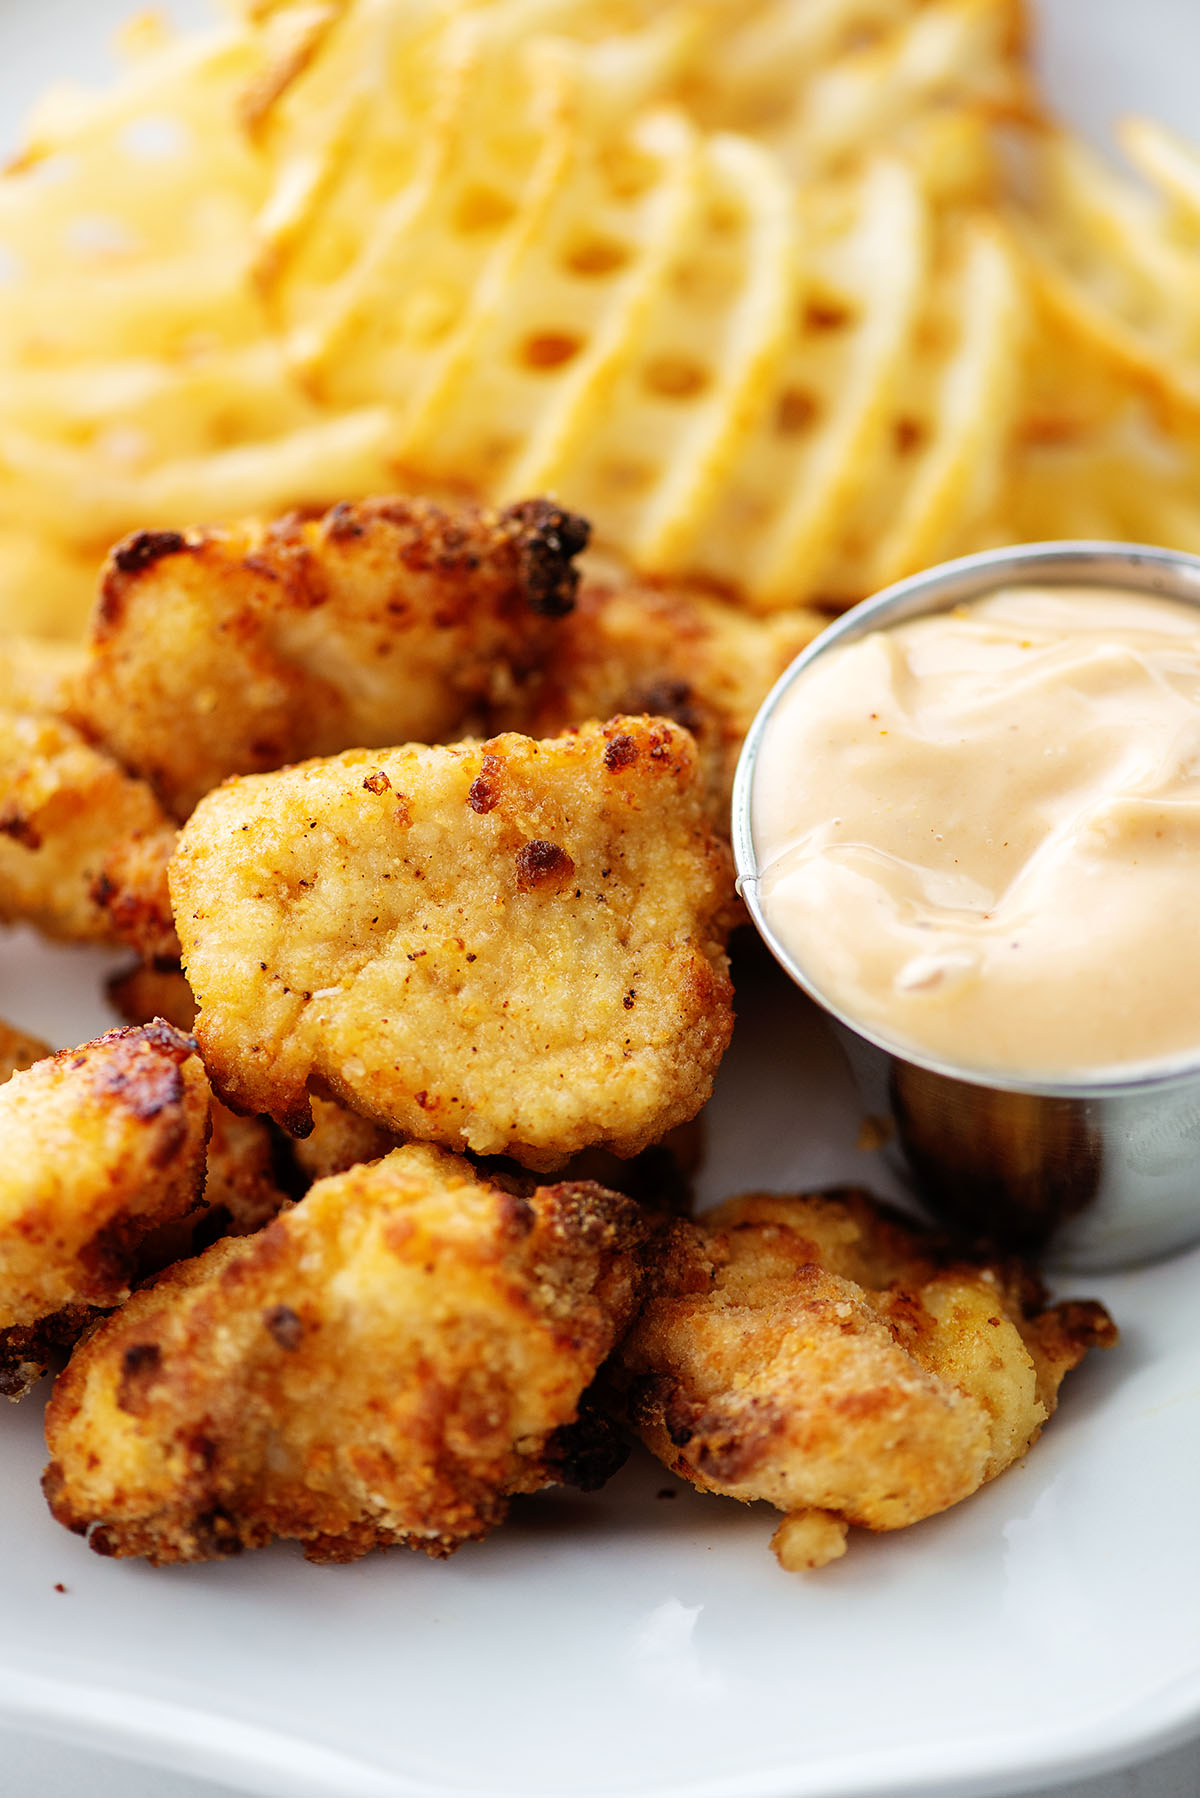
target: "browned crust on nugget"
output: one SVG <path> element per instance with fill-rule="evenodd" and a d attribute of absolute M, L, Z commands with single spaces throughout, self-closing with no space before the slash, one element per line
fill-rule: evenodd
<path fill-rule="evenodd" d="M 466 505 L 447 508 L 422 499 L 379 498 L 337 506 L 317 520 L 290 515 L 265 526 L 256 523 L 187 532 L 140 532 L 114 549 L 104 574 L 88 662 L 75 690 L 74 717 L 128 768 L 149 780 L 175 815 L 182 818 L 222 779 L 356 746 L 447 739 L 487 721 L 489 707 L 508 703 L 538 672 L 560 616 L 571 609 L 578 577 L 572 560 L 587 539 L 587 524 L 547 500 L 531 500 L 499 510 Z"/>
<path fill-rule="evenodd" d="M 195 1024 L 195 1001 L 182 970 L 176 965 L 139 962 L 109 978 L 106 984 L 107 997 L 114 1010 L 129 1023 L 145 1023 L 156 1017 L 164 1018 L 185 1034 L 190 1034 Z"/>
<path fill-rule="evenodd" d="M 301 1175 L 310 1182 L 348 1171 L 352 1167 L 379 1159 L 401 1144 L 395 1133 L 330 1099 L 315 1094 L 311 1100 L 313 1128 L 305 1138 L 292 1140 L 291 1152 Z"/>
<path fill-rule="evenodd" d="M 88 1305 L 72 1305 L 31 1325 L 14 1326 L 0 1331 L 0 1397 L 17 1400 L 27 1395 L 48 1370 L 57 1355 L 70 1348 L 101 1313 Z"/>
<path fill-rule="evenodd" d="M 408 1146 L 377 1163 L 322 1182 L 257 1237 L 219 1245 L 138 1294 L 80 1347 L 55 1389 L 48 1417 L 49 1466 L 44 1486 L 54 1515 L 99 1552 L 166 1562 L 219 1558 L 279 1535 L 300 1539 L 313 1560 L 351 1561 L 376 1546 L 403 1543 L 440 1557 L 499 1523 L 512 1493 L 535 1490 L 573 1471 L 594 1482 L 612 1438 L 581 1414 L 582 1394 L 634 1314 L 648 1229 L 633 1202 L 585 1183 L 543 1187 L 521 1197 L 482 1179 L 463 1161 L 426 1146 Z"/>
<path fill-rule="evenodd" d="M 209 1088 L 192 1039 L 161 1021 L 112 1031 L 93 1042 L 35 1063 L 0 1086 L 0 1330 L 32 1326 L 72 1305 L 112 1306 L 127 1296 L 142 1243 L 155 1227 L 192 1209 L 200 1192 L 209 1119 Z"/>
<path fill-rule="evenodd" d="M 811 1565 L 840 1552 L 848 1523 L 879 1531 L 903 1527 L 962 1500 L 1026 1451 L 1055 1407 L 1060 1381 L 1090 1348 L 1115 1341 L 1113 1322 L 1098 1303 L 1075 1302 L 1046 1309 L 1038 1281 L 1021 1265 L 963 1261 L 859 1192 L 786 1198 L 757 1195 L 731 1201 L 695 1224 L 678 1223 L 659 1267 L 659 1283 L 619 1355 L 628 1416 L 648 1446 L 674 1473 L 709 1491 L 772 1502 L 790 1518 L 779 1545 L 787 1565 Z"/>
<path fill-rule="evenodd" d="M 110 756 L 88 744 L 76 730 L 52 715 L 0 711 L 0 922 L 30 922 L 49 935 L 73 941 L 129 942 L 141 951 L 178 954 L 165 880 L 165 867 L 173 836 L 168 821 L 148 785 L 127 775 Z"/>
<path fill-rule="evenodd" d="M 168 826 L 158 831 L 115 839 L 105 854 L 90 891 L 98 911 L 106 921 L 108 939 L 134 949 L 149 965 L 176 962 L 181 950 L 172 915 L 167 873 L 178 835 Z"/>
<path fill-rule="evenodd" d="M 535 736 L 551 736 L 568 727 L 621 714 L 665 715 L 689 730 L 697 740 L 714 821 L 726 832 L 733 777 L 740 746 L 758 709 L 777 677 L 828 621 L 815 611 L 798 609 L 762 619 L 714 597 L 680 588 L 661 589 L 615 577 L 584 581 L 575 610 L 556 633 L 532 713 L 514 713 L 506 722 Z"/>

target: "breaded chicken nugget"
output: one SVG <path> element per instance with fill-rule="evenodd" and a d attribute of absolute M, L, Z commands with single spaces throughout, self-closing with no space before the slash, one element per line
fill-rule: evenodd
<path fill-rule="evenodd" d="M 450 511 L 424 500 L 378 499 L 338 506 L 317 521 L 292 518 L 222 530 L 141 532 L 113 550 L 104 576 L 88 662 L 76 692 L 75 718 L 129 769 L 146 777 L 181 819 L 223 778 L 360 746 L 442 741 L 470 732 L 496 703 L 507 703 L 544 657 L 557 617 L 571 608 L 578 578 L 571 561 L 587 540 L 587 525 L 544 499 L 495 511 L 460 505 Z"/>
<path fill-rule="evenodd" d="M 486 1154 L 509 1154 L 543 1172 L 592 1144 L 630 1157 L 700 1110 L 732 1030 L 731 989 L 724 943 L 729 894 L 727 855 L 707 823 L 694 742 L 672 722 L 625 718 L 541 744 L 512 734 L 481 744 L 354 753 L 228 784 L 204 800 L 182 833 L 170 880 L 189 981 L 198 1001 L 197 1036 L 218 1091 L 235 1110 L 268 1114 L 300 1136 L 310 1128 L 309 1085 L 400 1134 Z"/>
<path fill-rule="evenodd" d="M 1076 1301 L 1045 1310 L 1039 1283 L 1022 1268 L 950 1259 L 927 1237 L 857 1192 L 790 1198 L 751 1196 L 731 1201 L 693 1225 L 679 1223 L 658 1286 L 619 1354 L 630 1418 L 653 1454 L 697 1487 L 745 1500 L 765 1499 L 787 1514 L 772 1543 L 784 1567 L 813 1568 L 843 1553 L 850 1523 L 876 1531 L 902 1528 L 964 1499 L 1026 1452 L 1055 1406 L 1059 1383 L 1091 1346 L 1114 1342 L 1116 1330 L 1100 1304 Z"/>
<path fill-rule="evenodd" d="M 53 1052 L 50 1045 L 0 1019 L 0 1083 L 8 1080 L 14 1072 L 30 1067 L 36 1062 L 50 1056 Z"/>
<path fill-rule="evenodd" d="M 77 1332 L 93 1307 L 114 1306 L 127 1296 L 142 1242 L 158 1225 L 187 1214 L 201 1193 L 209 1119 L 209 1088 L 192 1040 L 161 1023 L 113 1030 L 95 1041 L 35 1063 L 0 1086 L 0 1393 L 16 1398 L 44 1371 L 47 1347 Z"/>
<path fill-rule="evenodd" d="M 306 1198 L 256 1237 L 221 1244 L 140 1292 L 81 1345 L 55 1389 L 46 1424 L 52 1461 L 43 1483 L 54 1515 L 102 1553 L 168 1562 L 204 1560 L 262 1544 L 275 1535 L 301 1539 L 313 1561 L 350 1561 L 377 1546 L 403 1543 L 440 1557 L 502 1521 L 509 1496 L 565 1479 L 593 1482 L 610 1439 L 598 1445 L 580 1424 L 580 1398 L 634 1313 L 646 1226 L 632 1201 L 587 1184 L 542 1187 L 526 1199 L 485 1181 L 462 1159 L 420 1144 L 314 1186 Z"/>
<path fill-rule="evenodd" d="M 75 941 L 128 942 L 146 955 L 178 955 L 165 878 L 166 862 L 173 847 L 174 832 L 148 785 L 127 775 L 108 755 L 92 747 L 69 725 L 52 715 L 0 710 L 0 922 L 29 921 L 51 936 Z"/>
<path fill-rule="evenodd" d="M 548 660 L 545 681 L 531 716 L 511 718 L 512 727 L 546 737 L 589 720 L 641 713 L 668 716 L 692 731 L 700 750 L 715 822 L 727 834 L 733 775 L 741 745 L 758 709 L 777 677 L 829 621 L 819 613 L 803 609 L 761 618 L 714 598 L 679 589 L 661 590 L 613 579 L 585 581 L 574 613 L 559 626 Z"/>

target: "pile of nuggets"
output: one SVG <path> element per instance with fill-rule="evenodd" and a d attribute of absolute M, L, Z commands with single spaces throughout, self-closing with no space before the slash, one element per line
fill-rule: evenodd
<path fill-rule="evenodd" d="M 778 1507 L 777 1555 L 787 1568 L 814 1568 L 843 1552 L 849 1525 L 890 1531 L 957 1503 L 1024 1453 L 1054 1407 L 1062 1375 L 1114 1330 L 1096 1303 L 1047 1304 L 1035 1278 L 1019 1266 L 961 1257 L 860 1194 L 740 1197 L 695 1221 L 681 1204 L 700 1114 L 734 1027 L 727 942 L 739 917 L 725 833 L 731 764 L 752 712 L 804 633 L 700 597 L 578 576 L 586 523 L 539 498 L 496 510 L 377 498 L 264 525 L 140 532 L 111 552 L 83 652 L 12 642 L 0 663 L 0 915 L 66 940 L 127 944 L 137 957 L 110 992 L 129 1024 L 63 1053 L 6 1030 L 0 1099 L 0 1391 L 19 1399 L 70 1349 L 49 1405 L 46 1494 L 55 1517 L 105 1554 L 193 1562 L 292 1537 L 314 1561 L 345 1561 L 398 1542 L 441 1557 L 500 1523 L 512 1497 L 561 1481 L 593 1489 L 619 1465 L 633 1436 L 699 1489 Z"/>

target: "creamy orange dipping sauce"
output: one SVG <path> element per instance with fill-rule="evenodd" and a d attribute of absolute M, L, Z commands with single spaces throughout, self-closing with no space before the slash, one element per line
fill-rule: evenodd
<path fill-rule="evenodd" d="M 820 656 L 782 695 L 770 718 L 753 775 L 751 820 L 766 923 L 822 997 L 870 1032 L 967 1069 L 1063 1078 L 1200 1051 L 1200 609 L 1112 589 L 1022 587 L 1001 590 L 980 603 L 885 629 Z"/>

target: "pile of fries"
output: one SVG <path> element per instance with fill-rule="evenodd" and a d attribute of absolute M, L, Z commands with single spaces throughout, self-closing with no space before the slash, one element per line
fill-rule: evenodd
<path fill-rule="evenodd" d="M 30 121 L 25 151 L 0 181 L 0 579 L 7 627 L 69 636 L 87 611 L 102 550 L 131 528 L 193 524 L 403 488 L 498 500 L 548 490 L 592 519 L 598 543 L 648 577 L 707 582 L 754 609 L 843 605 L 936 558 L 1009 541 L 1070 535 L 1140 538 L 1200 550 L 1200 154 L 1148 121 L 1130 122 L 1121 140 L 1135 173 L 1119 175 L 1047 117 L 1032 84 L 1019 0 L 259 0 L 242 0 L 223 27 L 178 41 L 146 19 L 126 32 L 127 73 L 108 93 L 53 92 Z"/>

